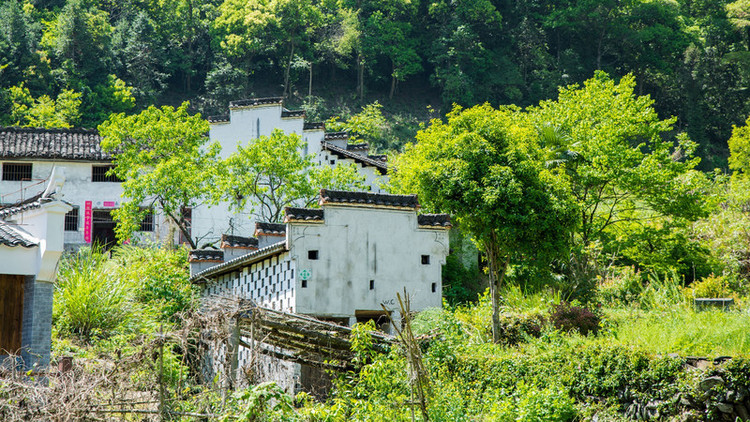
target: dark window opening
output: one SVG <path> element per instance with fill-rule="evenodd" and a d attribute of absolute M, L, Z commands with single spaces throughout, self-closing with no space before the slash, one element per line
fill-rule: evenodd
<path fill-rule="evenodd" d="M 369 283 L 369 288 L 370 290 L 374 290 L 374 280 L 370 280 Z"/>
<path fill-rule="evenodd" d="M 308 253 L 308 259 L 311 260 L 318 260 L 319 258 L 319 251 L 317 250 L 309 250 Z"/>
<path fill-rule="evenodd" d="M 65 214 L 64 221 L 64 231 L 78 231 L 79 217 L 79 207 L 74 207 L 73 209 Z"/>
<path fill-rule="evenodd" d="M 307 280 L 302 280 L 301 283 L 301 287 L 303 288 L 307 288 Z"/>
<path fill-rule="evenodd" d="M 336 161 L 334 160 L 330 160 L 330 164 L 333 165 L 335 165 Z"/>
<path fill-rule="evenodd" d="M 145 232 L 153 232 L 154 230 L 154 216 L 153 211 L 149 210 L 147 214 L 144 217 L 140 224 L 140 231 Z"/>
<path fill-rule="evenodd" d="M 32 176 L 32 164 L 12 163 L 5 163 L 2 167 L 2 180 L 9 181 L 26 181 L 31 180 Z"/>
<path fill-rule="evenodd" d="M 437 283 L 435 283 L 433 282 L 431 286 L 432 287 L 432 291 L 434 294 L 437 290 Z"/>
<path fill-rule="evenodd" d="M 428 255 L 421 255 L 421 263 L 424 265 L 429 265 L 430 263 L 430 256 Z"/>
<path fill-rule="evenodd" d="M 110 165 L 99 166 L 95 165 L 92 168 L 92 182 L 122 182 L 122 180 L 112 173 L 108 172 L 114 168 L 114 166 Z"/>

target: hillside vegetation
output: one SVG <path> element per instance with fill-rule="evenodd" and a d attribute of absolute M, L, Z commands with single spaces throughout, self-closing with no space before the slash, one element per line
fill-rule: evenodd
<path fill-rule="evenodd" d="M 0 8 L 0 124 L 95 127 L 115 111 L 137 111 L 151 104 L 178 104 L 188 98 L 204 114 L 224 113 L 228 101 L 249 96 L 285 95 L 290 106 L 304 106 L 311 118 L 346 117 L 377 98 L 386 106 L 389 115 L 405 121 L 426 119 L 425 105 L 447 112 L 453 103 L 469 106 L 481 103 L 531 105 L 556 96 L 558 86 L 582 82 L 601 69 L 617 78 L 632 72 L 640 94 L 651 94 L 660 117 L 678 116 L 678 123 L 699 145 L 706 169 L 724 165 L 732 124 L 740 124 L 750 112 L 747 92 L 750 82 L 750 37 L 747 1 L 609 0 L 512 2 L 484 0 L 448 1 L 177 0 L 7 0 Z"/>

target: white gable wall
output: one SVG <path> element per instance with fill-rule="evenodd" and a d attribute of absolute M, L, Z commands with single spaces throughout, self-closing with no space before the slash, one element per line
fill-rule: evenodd
<path fill-rule="evenodd" d="M 312 273 L 306 288 L 301 288 L 301 280 L 297 277 L 296 308 L 298 313 L 336 317 L 353 317 L 356 311 L 381 311 L 381 303 L 390 309 L 398 309 L 396 294 L 403 293 L 404 287 L 412 299 L 412 309 L 417 311 L 430 307 L 441 307 L 442 301 L 441 268 L 449 251 L 448 230 L 418 229 L 417 216 L 413 209 L 404 211 L 378 208 L 364 208 L 325 205 L 324 224 L 289 223 L 287 236 L 291 257 L 295 260 L 298 271 L 308 270 Z M 307 253 L 312 250 L 318 250 L 318 260 L 310 260 Z M 430 264 L 421 264 L 421 255 L 430 255 Z M 435 282 L 435 293 L 431 290 Z M 374 282 L 370 290 L 370 280 Z"/>

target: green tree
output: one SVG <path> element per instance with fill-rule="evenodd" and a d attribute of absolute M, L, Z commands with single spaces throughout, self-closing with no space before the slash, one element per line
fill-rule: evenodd
<path fill-rule="evenodd" d="M 102 147 L 107 151 L 116 152 L 113 171 L 123 182 L 123 197 L 127 199 L 113 214 L 117 222 L 116 232 L 120 240 L 129 239 L 136 230 L 147 213 L 154 211 L 165 216 L 176 226 L 195 249 L 199 240 L 191 236 L 189 224 L 182 212 L 187 208 L 193 208 L 210 200 L 219 148 L 217 144 L 208 145 L 208 123 L 198 115 L 190 115 L 187 110 L 190 105 L 186 102 L 176 109 L 169 106 L 158 108 L 152 106 L 136 115 L 127 116 L 122 113 L 114 114 L 98 127 L 102 138 Z"/>
<path fill-rule="evenodd" d="M 750 170 L 750 117 L 747 118 L 744 126 L 733 126 L 732 135 L 728 142 L 730 151 L 729 164 L 729 168 L 741 174 L 747 174 Z"/>
<path fill-rule="evenodd" d="M 323 188 L 334 189 L 343 189 L 362 188 L 363 177 L 353 165 L 348 166 L 340 165 L 333 167 L 315 165 L 314 156 L 303 154 L 304 142 L 297 134 L 285 134 L 277 128 L 270 136 L 262 136 L 247 146 L 239 146 L 237 152 L 228 157 L 222 164 L 223 171 L 218 184 L 220 193 L 217 199 L 226 201 L 234 208 L 240 210 L 250 208 L 253 215 L 260 221 L 278 222 L 282 220 L 284 207 L 296 205 L 301 206 L 311 206 L 315 204 L 319 190 Z"/>
<path fill-rule="evenodd" d="M 634 76 L 623 77 L 618 84 L 603 72 L 597 72 L 595 77 L 585 82 L 584 87 L 572 86 L 562 88 L 557 101 L 544 101 L 526 111 L 535 126 L 556 125 L 560 133 L 558 145 L 545 145 L 551 155 L 555 157 L 561 148 L 573 151 L 569 158 L 557 161 L 558 169 L 565 172 L 570 183 L 571 191 L 580 210 L 577 219 L 575 239 L 579 254 L 573 259 L 581 272 L 578 277 L 592 277 L 587 273 L 594 265 L 588 253 L 595 242 L 605 242 L 622 233 L 622 228 L 628 224 L 665 218 L 692 221 L 707 214 L 708 208 L 704 197 L 709 183 L 704 174 L 693 170 L 700 160 L 692 155 L 697 146 L 684 135 L 672 136 L 675 118 L 661 120 L 658 115 L 649 96 L 636 96 Z M 664 233 L 653 229 L 651 233 Z"/>
<path fill-rule="evenodd" d="M 19 0 L 10 0 L 0 5 L 0 86 L 8 87 L 21 84 L 39 72 L 40 61 L 36 49 L 39 35 L 38 30 L 38 25 L 34 23 L 29 15 L 22 8 Z"/>
<path fill-rule="evenodd" d="M 0 119 L 1 123 L 25 127 L 62 128 L 68 128 L 76 125 L 80 120 L 81 115 L 79 110 L 81 103 L 81 94 L 70 90 L 62 90 L 55 101 L 47 95 L 42 95 L 35 99 L 27 88 L 22 85 L 10 87 L 7 91 L 11 106 L 11 111 L 7 119 Z"/>
<path fill-rule="evenodd" d="M 500 290 L 511 259 L 543 265 L 564 251 L 575 223 L 576 209 L 563 177 L 545 168 L 542 161 L 543 153 L 537 142 L 533 128 L 523 124 L 523 114 L 514 108 L 493 109 L 488 104 L 464 110 L 457 106 L 447 117 L 447 124 L 434 119 L 428 128 L 419 132 L 416 144 L 408 146 L 393 166 L 399 170 L 392 177 L 393 188 L 399 192 L 419 193 L 420 200 L 426 209 L 451 213 L 486 255 L 488 261 L 493 313 L 492 317 L 493 340 L 500 341 L 499 310 Z"/>

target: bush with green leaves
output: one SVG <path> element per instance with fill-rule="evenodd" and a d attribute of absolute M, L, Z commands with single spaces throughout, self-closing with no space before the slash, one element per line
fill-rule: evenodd
<path fill-rule="evenodd" d="M 109 264 L 107 255 L 100 250 L 84 247 L 74 254 L 68 256 L 61 261 L 54 296 L 53 319 L 59 332 L 78 335 L 85 341 L 90 341 L 95 338 L 107 337 L 128 329 L 136 321 L 139 309 L 135 301 L 135 289 L 131 281 L 117 277 L 116 268 Z"/>

